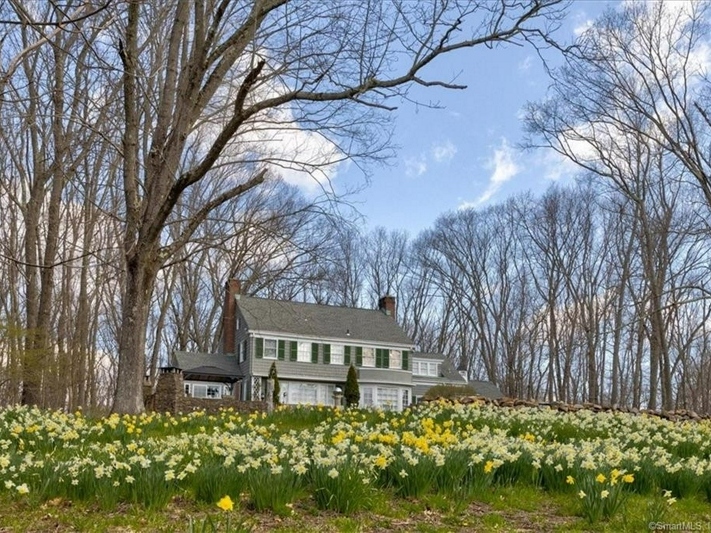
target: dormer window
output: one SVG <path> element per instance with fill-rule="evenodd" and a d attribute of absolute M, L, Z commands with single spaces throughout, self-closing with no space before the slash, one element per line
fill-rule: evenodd
<path fill-rule="evenodd" d="M 440 363 L 432 361 L 413 361 L 412 370 L 413 375 L 433 377 L 439 377 L 440 373 Z"/>

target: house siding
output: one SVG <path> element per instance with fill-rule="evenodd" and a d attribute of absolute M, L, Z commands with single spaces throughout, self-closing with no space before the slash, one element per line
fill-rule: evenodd
<path fill-rule="evenodd" d="M 402 346 L 382 346 L 377 349 L 389 350 L 391 349 L 409 353 L 404 359 L 406 364 L 402 364 L 396 368 L 365 367 L 358 365 L 356 355 L 356 348 L 363 346 L 375 347 L 371 344 L 355 344 L 350 339 L 324 340 L 317 342 L 310 339 L 299 338 L 299 340 L 310 342 L 316 347 L 316 351 L 312 353 L 312 359 L 308 362 L 298 362 L 290 360 L 290 342 L 298 340 L 292 337 L 279 337 L 275 335 L 252 333 L 248 343 L 250 352 L 247 358 L 248 367 L 246 375 L 267 377 L 272 362 L 276 362 L 279 376 L 304 379 L 306 377 L 322 380 L 334 380 L 342 378 L 343 382 L 351 363 L 368 378 L 367 379 L 376 383 L 411 384 L 411 357 L 407 348 Z M 283 360 L 278 354 L 277 359 L 257 357 L 256 340 L 266 338 L 286 342 Z M 345 364 L 348 356 L 344 355 L 344 364 L 330 364 L 330 349 L 331 345 L 342 345 L 350 348 L 350 364 Z"/>
<path fill-rule="evenodd" d="M 240 370 L 242 376 L 247 376 L 251 374 L 251 361 L 254 350 L 245 319 L 240 310 L 238 304 L 236 313 L 239 323 L 236 333 L 236 342 L 238 349 L 238 354 L 243 342 L 246 341 L 247 353 L 242 356 L 244 360 L 239 364 Z"/>
<path fill-rule="evenodd" d="M 269 359 L 254 359 L 252 369 L 252 376 L 266 377 L 272 364 L 276 362 L 277 372 L 280 379 L 288 379 L 316 381 L 328 381 L 336 383 L 344 383 L 348 372 L 348 366 L 344 365 L 328 365 L 320 362 L 316 364 L 308 362 L 297 362 Z"/>
<path fill-rule="evenodd" d="M 401 370 L 387 369 L 381 369 L 369 367 L 358 367 L 358 375 L 359 383 L 366 384 L 388 384 L 404 386 L 412 386 L 412 376 L 410 372 Z"/>
<path fill-rule="evenodd" d="M 344 386 L 350 364 L 345 364 L 346 358 L 344 353 L 344 364 L 330 364 L 330 346 L 337 344 L 351 347 L 350 363 L 356 366 L 360 382 L 365 386 L 392 386 L 411 389 L 412 381 L 410 357 L 407 361 L 407 369 L 367 367 L 357 366 L 355 354 L 357 345 L 350 339 L 339 339 L 332 342 L 317 342 L 301 337 L 297 340 L 312 342 L 313 349 L 310 361 L 290 361 L 290 342 L 297 338 L 263 333 L 248 333 L 249 337 L 249 355 L 245 364 L 245 383 L 252 383 L 252 378 L 262 378 L 262 390 L 266 385 L 266 378 L 273 363 L 276 363 L 279 379 L 283 381 L 301 381 L 316 382 Z M 284 349 L 277 348 L 277 358 L 258 357 L 257 339 L 277 339 L 277 346 L 284 340 Z M 379 346 L 384 350 L 392 349 L 408 352 L 407 348 L 402 346 Z"/>

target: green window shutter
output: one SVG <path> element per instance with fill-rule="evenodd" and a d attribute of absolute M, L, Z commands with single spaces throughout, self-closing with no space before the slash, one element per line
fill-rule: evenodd
<path fill-rule="evenodd" d="M 406 350 L 405 349 L 402 353 L 402 369 L 404 370 L 408 370 L 409 368 L 409 354 L 410 352 Z"/>
<path fill-rule="evenodd" d="M 291 341 L 290 344 L 290 361 L 297 361 L 298 348 L 298 344 L 297 341 Z"/>
<path fill-rule="evenodd" d="M 383 368 L 383 350 L 379 348 L 376 348 L 376 368 Z"/>
<path fill-rule="evenodd" d="M 324 364 L 330 364 L 331 361 L 330 356 L 331 345 L 329 344 L 323 344 L 323 360 Z"/>
<path fill-rule="evenodd" d="M 263 358 L 264 340 L 263 338 L 255 338 L 255 357 L 260 359 Z"/>
<path fill-rule="evenodd" d="M 278 352 L 277 354 L 278 360 L 284 360 L 285 358 L 285 341 L 283 340 L 278 340 Z"/>
<path fill-rule="evenodd" d="M 383 349 L 383 368 L 389 368 L 389 349 Z"/>
<path fill-rule="evenodd" d="M 350 366 L 351 362 L 351 346 L 346 345 L 345 347 L 344 345 L 344 365 L 349 366 Z"/>
<path fill-rule="evenodd" d="M 357 347 L 356 348 L 356 366 L 362 366 L 363 352 L 363 348 L 359 346 Z"/>
<path fill-rule="evenodd" d="M 312 363 L 318 363 L 318 343 L 312 343 L 312 348 L 311 359 Z"/>

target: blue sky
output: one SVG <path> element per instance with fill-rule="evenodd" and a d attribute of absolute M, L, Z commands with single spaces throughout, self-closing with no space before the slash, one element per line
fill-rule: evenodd
<path fill-rule="evenodd" d="M 553 154 L 544 151 L 522 152 L 517 147 L 524 135 L 520 115 L 527 101 L 536 101 L 544 97 L 549 80 L 533 48 L 507 45 L 493 49 L 465 50 L 439 61 L 428 75 L 448 81 L 456 75 L 456 81 L 469 87 L 462 91 L 417 88 L 412 94 L 421 102 L 438 102 L 443 108 L 433 109 L 403 102 L 395 113 L 394 143 L 400 147 L 390 166 L 373 168 L 371 185 L 351 200 L 365 217 L 367 227 L 383 226 L 390 229 L 405 229 L 413 236 L 423 229 L 430 227 L 439 215 L 466 206 L 484 206 L 503 201 L 509 196 L 527 190 L 540 194 L 553 182 L 571 180 L 576 169 Z M 556 35 L 557 40 L 568 42 L 610 3 L 602 0 L 577 0 L 571 3 L 564 24 Z M 338 170 L 337 182 L 344 185 L 362 181 L 362 174 L 352 166 Z"/>

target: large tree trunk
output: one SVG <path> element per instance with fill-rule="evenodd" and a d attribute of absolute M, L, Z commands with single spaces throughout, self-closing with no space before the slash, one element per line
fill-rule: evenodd
<path fill-rule="evenodd" d="M 119 339 L 119 359 L 117 383 L 117 392 L 114 399 L 113 412 L 134 414 L 144 412 L 143 393 L 143 383 L 145 371 L 146 328 L 152 295 L 157 273 L 154 262 L 135 254 L 127 262 L 125 285 L 123 290 L 121 324 Z"/>

